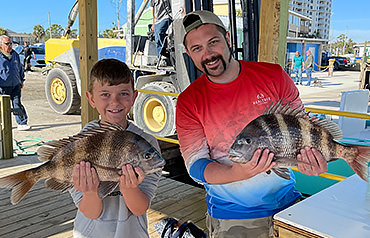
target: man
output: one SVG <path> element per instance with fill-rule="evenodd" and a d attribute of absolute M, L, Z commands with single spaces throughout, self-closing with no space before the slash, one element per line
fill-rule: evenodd
<path fill-rule="evenodd" d="M 24 83 L 25 79 L 24 74 L 24 70 L 19 58 L 19 56 L 12 48 L 12 42 L 10 38 L 3 34 L 0 38 L 0 43 L 1 47 L 0 52 L 0 94 L 5 95 L 10 95 L 12 101 L 13 109 L 13 114 L 15 115 L 16 121 L 18 125 L 18 130 L 29 130 L 31 127 L 27 124 L 28 118 L 24 107 L 21 102 L 21 88 L 23 88 Z"/>
<path fill-rule="evenodd" d="M 29 71 L 33 71 L 31 69 L 31 58 L 33 54 L 34 59 L 36 59 L 36 55 L 35 55 L 34 51 L 32 51 L 27 42 L 24 42 L 24 50 L 23 48 L 24 54 L 24 62 L 25 72 Z"/>
<path fill-rule="evenodd" d="M 305 64 L 306 69 L 305 69 L 308 80 L 307 84 L 306 85 L 306 86 L 310 86 L 311 84 L 312 76 L 311 78 L 312 74 L 313 66 L 314 59 L 309 49 L 308 51 L 307 49 L 306 53 L 307 57 L 304 66 Z"/>
<path fill-rule="evenodd" d="M 153 17 L 152 31 L 154 32 L 154 36 L 156 44 L 157 54 L 158 60 L 162 59 L 161 58 L 161 54 L 162 48 L 166 46 L 164 40 L 166 36 L 166 32 L 168 28 L 172 21 L 171 12 L 171 7 L 169 1 L 170 0 L 151 0 L 150 5 L 152 7 Z M 165 66 L 168 64 L 167 63 L 164 59 L 160 61 L 159 66 Z"/>
<path fill-rule="evenodd" d="M 274 173 L 267 173 L 275 164 L 272 160 L 274 155 L 268 149 L 256 151 L 250 162 L 243 164 L 233 163 L 228 159 L 227 151 L 241 130 L 251 121 L 263 113 L 268 105 L 283 98 L 294 103 L 298 106 L 302 105 L 298 91 L 291 79 L 282 69 L 279 65 L 264 63 L 238 61 L 233 58 L 230 47 L 230 35 L 219 18 L 209 11 L 195 11 L 187 14 L 182 21 L 185 29 L 184 44 L 186 51 L 196 65 L 204 74 L 187 87 L 180 95 L 177 102 L 176 117 L 176 124 L 180 147 L 189 174 L 196 182 L 203 183 L 207 193 L 207 204 L 208 208 L 207 221 L 210 237 L 272 237 L 272 215 L 296 202 L 301 195 L 294 188 L 295 181 L 292 171 L 290 171 L 291 180 L 282 179 Z M 327 170 L 327 165 L 321 154 L 316 149 L 307 147 L 300 150 L 301 154 L 296 157 L 301 161 L 306 161 L 307 165 L 299 165 L 298 169 L 305 174 L 317 175 Z"/>
<path fill-rule="evenodd" d="M 292 62 L 291 71 L 292 69 L 294 74 L 295 72 L 295 80 L 294 80 L 296 85 L 298 85 L 298 82 L 300 85 L 304 85 L 302 83 L 302 72 L 304 69 L 304 63 L 303 56 L 301 56 L 299 51 L 296 51 L 295 55 Z"/>

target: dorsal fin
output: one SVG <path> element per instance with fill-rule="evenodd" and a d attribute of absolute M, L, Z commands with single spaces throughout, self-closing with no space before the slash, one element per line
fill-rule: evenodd
<path fill-rule="evenodd" d="M 73 136 L 71 136 L 67 138 L 63 138 L 59 140 L 54 140 L 46 142 L 46 143 L 37 150 L 38 158 L 41 161 L 47 161 L 51 160 L 54 155 L 57 151 L 63 147 L 64 147 L 69 143 L 88 137 L 96 135 L 100 133 L 103 133 L 111 131 L 115 131 L 119 130 L 124 131 L 125 129 L 121 126 L 117 124 L 105 123 L 101 123 L 101 127 L 99 126 L 90 126 L 86 127 L 83 131 Z"/>
<path fill-rule="evenodd" d="M 329 133 L 333 136 L 334 140 L 341 140 L 343 137 L 342 131 L 340 127 L 337 123 L 328 120 L 324 118 L 319 118 L 315 116 L 310 117 L 306 111 L 305 113 L 304 107 L 299 106 L 294 108 L 292 102 L 289 102 L 283 105 L 284 99 L 280 99 L 276 104 L 271 104 L 266 110 L 264 114 L 266 115 L 269 114 L 278 114 L 295 116 L 295 117 L 309 120 L 312 123 L 323 128 L 327 129 Z"/>

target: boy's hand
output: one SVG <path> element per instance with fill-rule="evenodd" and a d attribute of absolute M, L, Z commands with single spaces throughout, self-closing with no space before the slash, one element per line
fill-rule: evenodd
<path fill-rule="evenodd" d="M 98 191 L 99 181 L 96 170 L 92 168 L 89 162 L 82 161 L 81 163 L 76 165 L 73 171 L 73 180 L 74 188 L 77 190 L 86 194 L 97 194 Z"/>
<path fill-rule="evenodd" d="M 137 167 L 134 168 L 129 164 L 122 166 L 122 174 L 120 178 L 120 184 L 119 184 L 121 191 L 127 189 L 137 188 L 140 183 L 144 180 L 145 176 L 145 174 L 141 168 Z"/>

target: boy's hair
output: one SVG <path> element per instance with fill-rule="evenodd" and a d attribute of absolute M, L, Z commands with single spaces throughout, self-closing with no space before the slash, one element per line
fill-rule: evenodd
<path fill-rule="evenodd" d="M 92 68 L 90 74 L 90 81 L 88 91 L 92 94 L 94 83 L 99 82 L 102 84 L 108 84 L 109 86 L 122 84 L 122 83 L 126 84 L 131 83 L 133 91 L 134 89 L 134 81 L 133 76 L 130 70 L 127 65 L 123 62 L 119 60 L 115 59 L 102 59 L 96 63 Z"/>

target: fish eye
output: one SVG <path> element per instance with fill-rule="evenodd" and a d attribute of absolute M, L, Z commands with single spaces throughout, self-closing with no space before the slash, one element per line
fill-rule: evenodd
<path fill-rule="evenodd" d="M 251 143 L 251 139 L 249 138 L 243 138 L 241 139 L 240 139 L 236 142 L 240 145 L 249 144 Z"/>
<path fill-rule="evenodd" d="M 151 153 L 145 153 L 144 158 L 145 160 L 149 160 L 151 157 Z"/>

